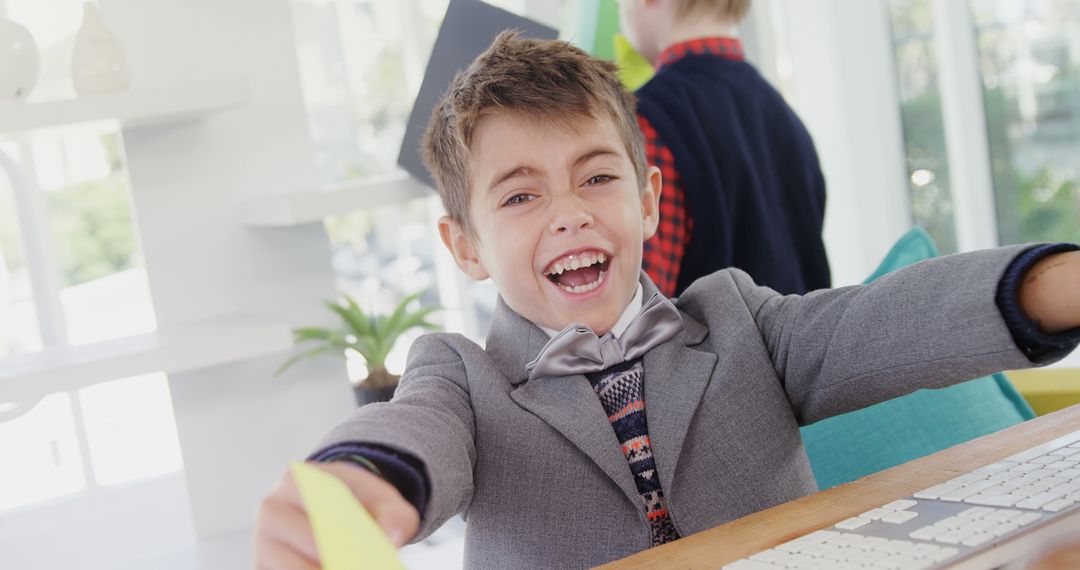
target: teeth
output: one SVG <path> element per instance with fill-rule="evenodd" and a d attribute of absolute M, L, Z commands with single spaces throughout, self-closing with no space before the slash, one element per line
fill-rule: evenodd
<path fill-rule="evenodd" d="M 560 286 L 568 292 L 578 294 L 588 292 L 594 290 L 599 287 L 602 283 L 607 272 L 601 271 L 597 280 L 591 283 L 584 285 L 571 287 L 563 285 Z"/>
<path fill-rule="evenodd" d="M 566 271 L 579 269 L 600 263 L 604 263 L 607 259 L 606 255 L 602 253 L 587 253 L 580 255 L 572 255 L 560 262 L 553 264 L 547 272 L 548 275 L 560 275 Z"/>

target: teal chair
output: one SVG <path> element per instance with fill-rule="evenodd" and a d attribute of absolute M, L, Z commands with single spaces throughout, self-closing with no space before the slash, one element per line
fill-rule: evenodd
<path fill-rule="evenodd" d="M 866 408 L 824 420 L 802 428 L 802 435 L 814 474 L 821 489 L 826 489 L 1011 426 L 1035 417 L 1033 410 L 1004 375 L 998 373 L 942 389 L 920 391 Z M 922 229 L 914 228 L 899 240 L 867 282 L 907 265 L 940 255 L 933 241 Z"/>

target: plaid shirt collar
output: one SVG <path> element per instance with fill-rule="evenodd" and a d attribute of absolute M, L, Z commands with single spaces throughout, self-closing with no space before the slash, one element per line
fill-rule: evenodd
<path fill-rule="evenodd" d="M 660 55 L 657 62 L 657 68 L 665 66 L 691 55 L 713 55 L 738 61 L 745 60 L 743 48 L 740 39 L 732 37 L 707 37 L 684 41 L 667 47 Z"/>

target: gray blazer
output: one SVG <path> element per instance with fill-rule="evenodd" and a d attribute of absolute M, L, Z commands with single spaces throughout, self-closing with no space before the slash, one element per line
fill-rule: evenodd
<path fill-rule="evenodd" d="M 932 259 L 884 277 L 870 285 L 818 291 L 804 296 L 783 296 L 756 284 L 743 272 L 729 268 L 698 280 L 676 302 L 685 323 L 684 332 L 643 356 L 646 414 L 657 467 L 673 522 L 683 537 L 817 491 L 798 427 L 924 388 L 937 388 L 1000 370 L 1032 366 L 1015 344 L 993 300 L 1001 275 L 1022 246 Z M 457 334 L 430 334 L 416 341 L 393 402 L 366 406 L 330 433 L 320 447 L 351 441 L 378 443 L 411 453 L 425 463 L 431 496 L 417 541 L 459 512 L 467 516 L 465 566 L 471 568 L 581 568 L 624 557 L 650 547 L 650 530 L 628 464 L 599 400 L 584 376 L 526 378 L 525 366 L 549 340 L 545 333 L 500 302 L 484 348 Z M 642 273 L 645 299 L 657 289 Z"/>

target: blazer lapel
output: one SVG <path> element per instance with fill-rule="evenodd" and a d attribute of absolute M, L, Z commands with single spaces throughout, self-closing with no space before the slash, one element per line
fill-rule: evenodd
<path fill-rule="evenodd" d="M 580 375 L 562 377 L 540 377 L 527 382 L 511 392 L 510 396 L 519 406 L 535 415 L 558 431 L 591 460 L 636 504 L 641 501 L 626 459 L 622 453 L 620 444 L 597 396 L 587 379 Z"/>
<path fill-rule="evenodd" d="M 704 340 L 709 332 L 705 327 L 683 313 L 684 329 L 680 335 L 651 350 L 643 357 L 645 410 L 653 453 L 662 486 L 666 493 L 670 493 L 678 461 L 688 429 L 710 380 L 717 361 L 717 355 L 691 348 Z"/>
<path fill-rule="evenodd" d="M 562 377 L 540 377 L 528 382 L 525 367 L 540 351 L 550 338 L 542 330 L 510 309 L 500 297 L 497 302 L 486 342 L 486 351 L 505 376 L 516 388 L 509 394 L 513 401 L 558 431 L 593 462 L 635 503 L 640 502 L 633 478 L 616 436 L 597 396 L 586 378 L 581 375 Z"/>

